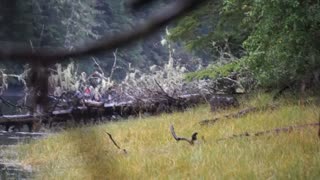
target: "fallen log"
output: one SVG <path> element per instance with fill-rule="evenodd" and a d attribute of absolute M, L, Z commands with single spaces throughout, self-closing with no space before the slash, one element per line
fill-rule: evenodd
<path fill-rule="evenodd" d="M 218 121 L 223 119 L 240 118 L 252 112 L 255 112 L 259 109 L 255 107 L 248 107 L 250 108 L 246 108 L 241 110 L 236 113 L 233 113 L 225 115 L 222 117 L 216 117 L 212 119 L 208 120 L 203 120 L 198 123 L 201 125 L 205 125 L 214 124 Z"/>
<path fill-rule="evenodd" d="M 103 116 L 110 118 L 113 116 L 129 117 L 130 115 L 136 116 L 140 115 L 144 113 L 153 115 L 164 112 L 170 112 L 178 110 L 183 110 L 192 105 L 198 104 L 204 101 L 202 95 L 196 94 L 189 94 L 187 95 L 179 96 L 175 99 L 168 100 L 168 96 L 163 96 L 155 98 L 151 98 L 141 99 L 138 101 L 134 101 L 105 103 L 96 101 L 88 100 L 84 101 L 84 104 L 79 106 L 69 105 L 72 107 L 65 107 L 68 109 L 63 109 L 57 108 L 50 112 L 42 114 L 36 114 L 10 115 L 6 115 L 0 116 L 0 125 L 5 125 L 7 130 L 11 126 L 17 127 L 26 124 L 31 128 L 35 122 L 49 123 L 49 128 L 53 122 L 64 122 L 68 120 L 74 120 L 79 123 L 82 119 L 86 123 L 92 119 L 96 121 L 100 118 L 101 121 Z"/>
<path fill-rule="evenodd" d="M 274 105 L 268 105 L 270 106 L 259 108 L 255 107 L 251 107 L 245 108 L 235 113 L 231 113 L 223 116 L 221 117 L 216 117 L 212 119 L 207 120 L 203 120 L 198 123 L 201 125 L 212 125 L 216 123 L 218 121 L 222 120 L 226 120 L 234 118 L 240 118 L 245 116 L 250 113 L 257 112 L 257 111 L 269 109 L 273 110 L 278 106 Z"/>
<path fill-rule="evenodd" d="M 239 134 L 235 134 L 231 136 L 223 138 L 221 138 L 217 140 L 218 142 L 221 141 L 226 140 L 243 137 L 251 137 L 255 136 L 255 137 L 264 135 L 273 134 L 278 134 L 284 132 L 290 133 L 291 132 L 295 130 L 302 130 L 309 127 L 320 127 L 320 122 L 316 122 L 318 123 L 314 123 L 299 125 L 294 125 L 286 127 L 277 128 L 269 130 L 264 131 L 260 131 L 252 133 L 246 132 Z"/>
<path fill-rule="evenodd" d="M 64 110 L 57 110 L 52 112 L 52 115 L 59 115 L 72 113 L 73 109 L 71 108 Z"/>
<path fill-rule="evenodd" d="M 320 140 L 320 127 L 319 125 L 318 133 L 318 136 Z M 319 123 L 320 125 L 320 114 L 319 116 Z"/>
<path fill-rule="evenodd" d="M 26 119 L 33 118 L 33 116 L 29 114 L 24 114 L 20 115 L 4 115 L 0 117 L 0 123 L 9 122 L 22 121 Z"/>
<path fill-rule="evenodd" d="M 103 107 L 104 106 L 104 102 L 91 100 L 84 100 L 84 102 L 86 106 L 97 107 Z"/>

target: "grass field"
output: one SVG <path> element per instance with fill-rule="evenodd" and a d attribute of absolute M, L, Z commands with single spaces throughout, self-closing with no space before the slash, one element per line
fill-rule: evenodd
<path fill-rule="evenodd" d="M 297 105 L 296 100 L 279 100 L 279 107 L 273 110 L 269 109 L 259 111 L 237 119 L 222 120 L 213 125 L 205 126 L 200 126 L 199 121 L 227 114 L 249 106 L 262 106 L 273 103 L 270 96 L 258 94 L 249 101 L 243 103 L 239 109 L 222 110 L 217 113 L 211 113 L 208 106 L 204 105 L 187 111 L 139 119 L 131 119 L 124 121 L 108 123 L 87 128 L 72 129 L 29 144 L 20 146 L 20 158 L 23 163 L 31 166 L 39 172 L 35 174 L 37 179 L 170 179 L 312 179 L 320 179 L 320 140 L 317 135 L 318 127 L 312 127 L 287 133 L 283 133 L 254 137 L 243 137 L 220 141 L 218 139 L 246 132 L 254 132 L 292 125 L 297 125 L 319 121 L 319 106 L 312 103 L 302 106 Z M 169 130 L 170 124 L 174 124 L 177 135 L 190 137 L 193 132 L 198 132 L 199 141 L 192 146 L 185 142 L 176 142 L 172 137 Z M 126 149 L 128 153 L 126 154 L 116 148 L 104 132 L 109 132 L 121 147 Z"/>

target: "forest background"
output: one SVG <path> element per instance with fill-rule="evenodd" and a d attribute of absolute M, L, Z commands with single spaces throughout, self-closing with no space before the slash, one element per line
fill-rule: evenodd
<path fill-rule="evenodd" d="M 122 80 L 131 66 L 146 72 L 155 64 L 161 66 L 165 64 L 169 51 L 160 43 L 164 40 L 173 42 L 174 55 L 178 62 L 187 67 L 188 72 L 199 70 L 201 66 L 207 69 L 187 74 L 187 79 L 211 79 L 223 76 L 227 76 L 234 72 L 249 78 L 255 78 L 255 87 L 274 88 L 319 86 L 320 65 L 319 54 L 320 20 L 319 1 L 311 0 L 304 1 L 290 0 L 257 1 L 253 0 L 216 0 L 210 1 L 199 9 L 180 20 L 168 25 L 169 33 L 166 33 L 164 28 L 152 36 L 137 42 L 117 52 L 118 60 L 118 67 L 114 75 L 115 80 Z M 63 47 L 71 49 L 78 44 L 84 43 L 88 40 L 94 40 L 106 33 L 114 34 L 134 28 L 136 24 L 146 19 L 158 7 L 165 5 L 166 1 L 162 1 L 133 14 L 125 9 L 124 0 L 116 1 L 97 0 L 91 1 L 57 0 L 37 0 L 27 1 L 19 0 L 13 1 L 5 0 L 1 2 L 0 32 L 1 46 L 5 48 L 17 46 L 17 42 L 20 46 L 43 47 Z M 105 53 L 96 56 L 105 72 L 110 72 L 114 57 L 112 53 Z M 6 73 L 22 73 L 24 65 L 8 61 L 1 64 L 1 68 L 6 69 Z M 88 60 L 93 57 L 86 57 L 78 64 L 79 72 L 84 71 L 92 72 L 94 61 Z M 12 79 L 10 85 L 17 85 L 19 81 Z M 184 47 L 190 51 L 185 52 Z"/>

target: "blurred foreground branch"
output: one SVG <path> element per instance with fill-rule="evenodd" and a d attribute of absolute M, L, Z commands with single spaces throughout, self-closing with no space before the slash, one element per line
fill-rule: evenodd
<path fill-rule="evenodd" d="M 36 61 L 47 64 L 54 63 L 70 58 L 74 58 L 93 55 L 111 50 L 127 45 L 127 44 L 146 36 L 149 35 L 170 22 L 176 19 L 197 8 L 201 4 L 208 0 L 177 0 L 166 7 L 157 12 L 150 18 L 144 23 L 140 25 L 136 25 L 134 29 L 130 31 L 111 36 L 106 35 L 100 39 L 90 43 L 87 42 L 82 45 L 75 48 L 71 50 L 62 48 L 56 49 L 55 50 L 46 48 L 34 48 L 30 47 L 26 48 L 19 48 L 14 46 L 4 49 L 0 49 L 0 60 L 8 59 L 12 59 L 21 61 L 34 62 Z M 141 1 L 140 5 L 149 2 L 147 1 Z"/>

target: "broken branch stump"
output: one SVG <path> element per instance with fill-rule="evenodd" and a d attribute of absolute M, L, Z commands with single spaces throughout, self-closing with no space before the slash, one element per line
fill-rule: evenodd
<path fill-rule="evenodd" d="M 179 140 L 184 141 L 185 141 L 189 143 L 191 145 L 195 144 L 194 143 L 197 139 L 197 134 L 199 133 L 195 132 L 193 133 L 191 137 L 191 139 L 190 139 L 183 137 L 178 137 L 175 132 L 174 129 L 173 125 L 170 126 L 170 131 L 173 137 L 176 141 L 181 141 Z"/>

